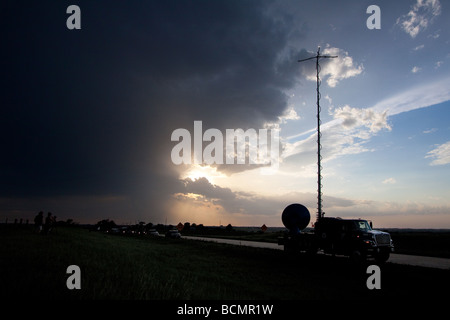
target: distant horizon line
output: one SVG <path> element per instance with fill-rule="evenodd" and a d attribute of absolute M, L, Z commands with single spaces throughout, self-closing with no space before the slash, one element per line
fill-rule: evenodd
<path fill-rule="evenodd" d="M 419 228 L 403 227 L 405 228 L 397 227 L 377 227 L 373 228 L 376 229 L 393 230 L 391 231 L 400 230 L 405 231 L 407 230 L 419 232 L 420 231 L 445 232 L 450 232 L 450 228 Z M 0 225 L 20 225 L 24 226 L 28 225 L 31 226 L 35 224 L 32 222 L 30 220 L 28 224 L 24 223 L 4 222 L 0 222 Z M 233 228 L 242 228 L 257 229 L 261 230 L 261 226 L 246 226 L 232 225 Z M 74 222 L 73 225 L 76 226 L 95 226 L 97 223 L 82 223 Z M 267 230 L 274 229 L 283 229 L 288 230 L 285 226 L 266 226 Z M 221 227 L 226 228 L 226 225 L 202 225 L 205 227 L 210 227 L 219 228 Z M 178 224 L 168 224 L 156 223 L 158 224 L 153 224 L 154 226 L 158 225 L 169 226 L 175 226 Z M 132 226 L 137 224 L 115 224 L 118 226 Z M 310 229 L 315 229 L 312 227 L 308 227 L 303 230 Z M 65 222 L 65 220 L 61 220 L 57 222 Z M 196 224 L 197 226 L 200 224 Z"/>

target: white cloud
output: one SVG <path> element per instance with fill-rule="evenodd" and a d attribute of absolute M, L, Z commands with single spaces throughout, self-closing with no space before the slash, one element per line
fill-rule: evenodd
<path fill-rule="evenodd" d="M 439 68 L 440 67 L 441 67 L 444 62 L 442 61 L 437 61 L 435 64 L 435 69 Z"/>
<path fill-rule="evenodd" d="M 417 86 L 381 101 L 372 107 L 373 110 L 381 112 L 380 111 L 388 110 L 387 114 L 389 116 L 413 110 L 431 106 L 450 100 L 450 78 L 445 78 L 426 85 Z"/>
<path fill-rule="evenodd" d="M 324 146 L 326 143 L 327 159 L 329 160 L 343 155 L 356 154 L 373 151 L 365 146 L 368 141 L 382 129 L 391 130 L 391 128 L 387 121 L 387 112 L 378 112 L 368 109 L 353 108 L 347 105 L 334 110 L 333 115 L 336 122 L 327 131 L 324 141 Z"/>
<path fill-rule="evenodd" d="M 412 50 L 416 51 L 420 50 L 424 48 L 424 44 L 417 46 Z"/>
<path fill-rule="evenodd" d="M 428 130 L 424 130 L 422 133 L 426 134 L 433 133 L 439 130 L 436 128 L 432 128 Z"/>
<path fill-rule="evenodd" d="M 412 6 L 410 11 L 405 15 L 398 18 L 396 23 L 407 33 L 413 38 L 415 38 L 419 32 L 425 29 L 433 20 L 436 16 L 440 15 L 441 11 L 441 6 L 439 0 L 417 0 L 416 4 Z"/>
<path fill-rule="evenodd" d="M 384 184 L 395 184 L 397 182 L 395 178 L 389 177 L 391 178 L 388 178 L 381 182 Z"/>
<path fill-rule="evenodd" d="M 354 63 L 353 58 L 349 56 L 347 51 L 337 48 L 328 46 L 322 51 L 322 55 L 338 56 L 337 58 L 323 59 L 320 60 L 320 67 L 321 65 L 320 75 L 321 79 L 326 79 L 328 86 L 335 87 L 339 81 L 359 75 L 364 69 L 363 64 L 357 65 Z M 314 63 L 308 64 L 304 64 L 304 72 L 307 79 L 312 81 L 316 81 L 316 73 Z"/>
<path fill-rule="evenodd" d="M 446 143 L 439 145 L 435 148 L 433 150 L 429 151 L 425 157 L 426 158 L 430 158 L 434 160 L 429 164 L 432 166 L 449 164 L 450 162 L 450 141 L 446 142 Z"/>
<path fill-rule="evenodd" d="M 282 115 L 278 117 L 280 123 L 286 123 L 287 120 L 296 120 L 300 119 L 300 117 L 295 110 L 293 106 L 291 106 L 285 110 Z"/>
<path fill-rule="evenodd" d="M 432 34 L 430 34 L 427 36 L 428 38 L 437 39 L 440 37 L 440 30 L 437 31 Z"/>
<path fill-rule="evenodd" d="M 366 147 L 367 142 L 382 129 L 392 130 L 387 120 L 387 112 L 379 112 L 369 109 L 365 109 L 353 108 L 347 105 L 336 109 L 332 112 L 334 120 L 326 123 L 321 127 L 322 131 L 323 163 L 341 156 L 355 154 L 373 151 Z M 294 142 L 284 141 L 284 147 L 282 157 L 289 163 L 295 163 L 297 168 L 304 168 L 301 170 L 306 170 L 317 161 L 317 135 L 315 131 L 311 131 L 306 138 Z"/>
<path fill-rule="evenodd" d="M 414 66 L 411 71 L 412 73 L 416 73 L 422 70 L 420 69 L 422 68 L 415 66 Z"/>
<path fill-rule="evenodd" d="M 342 119 L 342 126 L 347 129 L 358 127 L 365 127 L 369 129 L 371 133 L 376 133 L 382 129 L 386 129 L 391 130 L 391 128 L 387 122 L 387 111 L 381 112 L 377 112 L 370 109 L 366 109 L 352 108 L 347 105 L 340 108 L 335 109 L 334 114 L 334 119 Z"/>

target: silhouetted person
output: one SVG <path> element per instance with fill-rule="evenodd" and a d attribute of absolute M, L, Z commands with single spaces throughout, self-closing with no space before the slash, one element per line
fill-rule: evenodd
<path fill-rule="evenodd" d="M 41 233 L 42 231 L 44 220 L 43 213 L 41 210 L 36 217 L 34 219 L 35 226 L 38 233 Z"/>
<path fill-rule="evenodd" d="M 51 231 L 53 223 L 53 218 L 51 213 L 49 211 L 48 214 L 45 220 L 44 231 L 45 234 L 47 234 Z"/>
<path fill-rule="evenodd" d="M 54 215 L 52 215 L 52 233 L 56 233 L 57 229 L 56 228 L 57 224 L 56 221 L 57 217 Z"/>

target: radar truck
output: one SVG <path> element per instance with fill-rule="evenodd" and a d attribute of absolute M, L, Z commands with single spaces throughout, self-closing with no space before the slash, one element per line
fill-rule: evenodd
<path fill-rule="evenodd" d="M 322 251 L 326 254 L 341 255 L 347 256 L 356 261 L 363 261 L 368 258 L 373 258 L 380 263 L 385 262 L 389 259 L 390 253 L 394 251 L 394 246 L 389 233 L 372 229 L 372 224 L 366 220 L 356 219 L 345 219 L 329 217 L 319 217 L 315 223 L 313 231 L 304 231 L 310 221 L 310 214 L 307 208 L 300 204 L 295 203 L 286 207 L 282 214 L 282 222 L 289 231 L 282 237 L 278 238 L 278 244 L 283 245 L 285 251 L 294 252 L 304 252 L 312 254 Z"/>

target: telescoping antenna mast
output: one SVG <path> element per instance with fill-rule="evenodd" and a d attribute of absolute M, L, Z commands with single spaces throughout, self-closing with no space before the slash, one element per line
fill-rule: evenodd
<path fill-rule="evenodd" d="M 320 84 L 320 80 L 319 75 L 320 69 L 319 60 L 323 58 L 337 58 L 337 56 L 323 55 L 320 54 L 320 45 L 318 48 L 317 54 L 314 56 L 306 59 L 298 60 L 298 62 L 303 62 L 309 60 L 315 59 L 316 61 L 317 90 L 317 143 L 318 147 L 317 156 L 317 164 L 318 168 L 317 170 L 318 178 L 317 182 L 318 186 L 318 200 L 317 205 L 318 203 L 317 221 L 323 217 L 322 208 L 322 184 L 321 179 L 322 181 L 321 168 L 322 170 L 321 161 L 322 157 L 321 156 L 321 144 L 320 140 L 321 138 L 320 123 L 321 125 L 320 116 L 320 110 L 321 112 L 320 103 L 320 90 L 319 92 Z"/>

